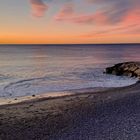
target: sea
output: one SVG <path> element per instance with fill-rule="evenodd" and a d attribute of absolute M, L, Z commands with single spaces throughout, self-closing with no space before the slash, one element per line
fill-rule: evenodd
<path fill-rule="evenodd" d="M 93 44 L 88 45 L 82 44 L 84 45 L 70 45 L 64 44 L 62 45 L 0 45 L 0 97 L 9 98 L 16 97 L 20 97 L 33 95 L 48 94 L 51 96 L 55 92 L 60 93 L 64 91 L 72 91 L 80 89 L 92 88 L 94 91 L 94 88 L 115 87 L 121 87 L 130 85 L 136 83 L 137 79 L 124 76 L 118 76 L 105 74 L 103 73 L 106 67 L 108 67 L 118 63 L 129 61 L 140 61 L 140 44 L 113 44 L 91 45 Z"/>

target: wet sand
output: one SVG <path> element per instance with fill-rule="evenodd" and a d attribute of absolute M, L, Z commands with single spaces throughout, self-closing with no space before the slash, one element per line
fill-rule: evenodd
<path fill-rule="evenodd" d="M 105 89 L 101 91 L 92 92 L 92 91 L 87 92 L 87 91 L 77 93 L 73 95 L 59 97 L 47 98 L 36 98 L 28 101 L 24 101 L 19 103 L 7 105 L 0 105 L 0 139 L 5 140 L 114 140 L 140 140 L 140 82 L 136 83 L 136 84 L 126 87 Z"/>

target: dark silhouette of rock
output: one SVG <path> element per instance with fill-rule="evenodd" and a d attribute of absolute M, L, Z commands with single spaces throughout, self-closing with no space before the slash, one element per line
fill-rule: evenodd
<path fill-rule="evenodd" d="M 110 74 L 118 75 L 119 76 L 124 75 L 122 76 L 136 77 L 140 79 L 140 62 L 123 62 L 125 63 L 120 63 L 115 65 L 111 67 L 106 68 L 105 73 Z"/>

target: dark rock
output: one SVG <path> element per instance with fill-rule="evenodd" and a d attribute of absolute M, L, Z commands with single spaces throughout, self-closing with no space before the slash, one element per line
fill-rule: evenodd
<path fill-rule="evenodd" d="M 127 76 L 132 77 L 133 75 L 133 73 L 127 71 L 122 74 L 125 76 Z"/>
<path fill-rule="evenodd" d="M 125 75 L 123 76 L 135 77 L 133 76 L 140 78 L 140 62 L 123 62 L 125 63 L 120 63 L 115 65 L 111 67 L 106 68 L 105 73 L 109 74 L 120 75 L 118 76 Z"/>
<path fill-rule="evenodd" d="M 113 75 L 117 75 L 117 71 L 115 70 L 113 70 L 112 73 Z"/>

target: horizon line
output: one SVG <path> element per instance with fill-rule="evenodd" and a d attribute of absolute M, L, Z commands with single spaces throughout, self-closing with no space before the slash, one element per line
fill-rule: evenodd
<path fill-rule="evenodd" d="M 137 44 L 135 45 L 140 44 L 140 42 L 138 43 L 61 43 L 63 44 L 59 43 L 58 44 L 56 43 L 47 43 L 49 44 L 45 43 L 13 43 L 9 44 L 8 42 L 8 44 L 4 43 L 5 44 L 0 44 L 0 46 L 3 45 L 43 45 L 41 46 L 46 45 L 123 45 L 127 44 L 125 45 L 130 44 Z"/>

